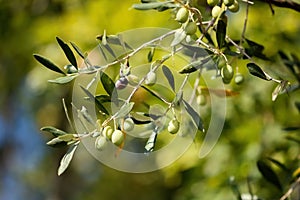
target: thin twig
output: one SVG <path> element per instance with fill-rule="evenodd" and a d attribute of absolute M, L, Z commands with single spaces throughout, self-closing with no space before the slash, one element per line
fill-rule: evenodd
<path fill-rule="evenodd" d="M 294 190 L 300 183 L 300 176 L 292 185 L 289 189 L 280 199 L 281 200 L 285 200 L 291 195 Z"/>

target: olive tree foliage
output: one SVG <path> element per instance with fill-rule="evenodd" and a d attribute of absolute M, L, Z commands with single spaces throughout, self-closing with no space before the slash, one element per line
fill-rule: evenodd
<path fill-rule="evenodd" d="M 45 67 L 63 76 L 48 82 L 59 84 L 66 84 L 81 76 L 94 74 L 94 79 L 85 85 L 80 85 L 83 94 L 82 98 L 95 103 L 98 112 L 97 121 L 92 120 L 86 107 L 78 108 L 72 102 L 73 112 L 77 113 L 78 119 L 83 125 L 88 124 L 92 125 L 94 129 L 81 132 L 75 132 L 70 133 L 51 126 L 44 127 L 40 130 L 51 133 L 54 137 L 47 144 L 54 147 L 69 146 L 69 149 L 61 160 L 58 172 L 59 176 L 67 169 L 78 146 L 84 138 L 93 137 L 95 144 L 95 148 L 101 151 L 110 141 L 118 147 L 116 154 L 120 152 L 126 143 L 126 135 L 136 126 L 147 126 L 151 123 L 152 133 L 144 144 L 145 152 L 150 153 L 155 150 L 159 131 L 158 122 L 167 115 L 168 123 L 164 130 L 175 135 L 181 127 L 182 123 L 178 117 L 178 107 L 182 106 L 198 131 L 205 134 L 206 128 L 200 114 L 194 109 L 189 100 L 185 98 L 184 88 L 187 83 L 193 84 L 192 96 L 201 105 L 205 103 L 207 96 L 206 91 L 214 88 L 207 88 L 201 81 L 202 75 L 208 71 L 215 71 L 214 79 L 221 79 L 224 84 L 243 84 L 245 74 L 242 74 L 240 68 L 246 67 L 251 75 L 266 81 L 273 82 L 275 88 L 270 97 L 274 102 L 279 94 L 294 92 L 300 88 L 300 62 L 297 56 L 293 54 L 289 55 L 283 52 L 277 52 L 284 64 L 296 78 L 296 82 L 291 83 L 287 80 L 271 76 L 263 70 L 265 66 L 260 66 L 259 60 L 270 60 L 264 53 L 264 46 L 246 37 L 249 10 L 255 5 L 256 1 L 226 0 L 207 0 L 207 2 L 186 0 L 167 0 L 163 1 L 151 0 L 142 0 L 131 7 L 143 11 L 154 10 L 161 12 L 169 11 L 173 19 L 178 22 L 178 28 L 161 35 L 134 48 L 129 45 L 120 35 L 107 35 L 106 32 L 97 37 L 102 55 L 106 60 L 106 64 L 99 66 L 90 60 L 88 54 L 83 52 L 74 42 L 67 43 L 60 38 L 55 38 L 69 62 L 65 67 L 61 68 L 44 56 L 34 54 L 34 58 Z M 150 115 L 146 110 L 140 110 L 133 97 L 141 88 L 167 109 L 159 115 Z M 257 165 L 258 169 L 266 180 L 273 184 L 283 192 L 283 187 L 269 163 L 279 166 L 282 170 L 286 170 L 285 165 L 274 159 L 270 158 L 266 160 L 258 160 Z M 238 12 L 242 3 L 246 10 L 243 20 L 244 24 L 241 28 L 241 34 L 239 38 L 232 38 L 227 33 L 229 21 L 228 15 L 234 18 L 234 13 Z M 145 75 L 139 76 L 133 73 L 133 60 L 137 54 L 147 51 L 145 56 L 150 67 Z M 278 6 L 300 11 L 300 5 L 292 1 L 278 0 L 262 1 L 269 5 L 270 11 L 276 16 L 273 7 Z M 189 64 L 182 66 L 180 70 L 174 69 L 167 63 L 180 53 L 185 54 L 189 59 Z M 292 183 L 281 199 L 287 199 L 300 182 L 296 169 L 291 179 Z M 157 53 L 156 49 L 163 40 L 170 40 L 171 53 Z M 155 86 L 159 72 L 163 75 L 168 84 L 163 92 Z M 100 84 L 103 89 L 101 94 L 92 94 L 88 89 L 94 84 L 98 84 L 95 79 L 100 79 Z M 133 88 L 127 99 L 118 98 L 118 92 L 124 90 L 127 86 Z M 232 187 L 238 199 L 243 199 L 235 182 L 231 180 Z M 74 126 L 64 99 L 63 104 L 67 118 L 72 128 Z M 227 96 L 235 96 L 235 92 L 231 90 L 222 91 Z M 243 60 L 246 65 L 234 66 L 235 60 Z M 124 50 L 120 57 L 114 50 L 116 46 Z M 174 75 L 174 71 L 182 77 L 182 82 L 178 83 Z M 112 111 L 110 104 L 116 105 L 119 109 Z M 111 67 L 119 72 L 111 75 Z M 151 101 L 145 103 L 147 108 L 151 107 Z M 295 103 L 300 112 L 300 102 Z M 84 64 L 78 65 L 80 59 Z M 289 138 L 299 142 L 297 138 Z"/>

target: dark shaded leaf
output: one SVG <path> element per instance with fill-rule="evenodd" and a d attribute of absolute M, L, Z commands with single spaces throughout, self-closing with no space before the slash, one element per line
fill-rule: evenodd
<path fill-rule="evenodd" d="M 282 191 L 282 188 L 281 184 L 277 175 L 271 167 L 263 160 L 259 160 L 258 162 L 257 160 L 257 165 L 258 169 L 262 175 L 267 181 L 271 183 L 275 186 L 281 191 Z"/>
<path fill-rule="evenodd" d="M 198 130 L 204 132 L 205 130 L 203 126 L 203 124 L 202 120 L 199 115 L 189 104 L 189 103 L 184 100 L 182 101 L 183 103 L 185 108 L 188 113 L 192 118 L 194 123 Z"/>
<path fill-rule="evenodd" d="M 295 102 L 295 105 L 299 112 L 300 112 L 300 102 Z"/>
<path fill-rule="evenodd" d="M 174 92 L 175 90 L 175 86 L 174 77 L 171 71 L 167 66 L 163 65 L 162 67 L 163 73 L 167 79 L 169 84 L 171 87 Z"/>
<path fill-rule="evenodd" d="M 76 59 L 72 51 L 68 45 L 61 39 L 58 37 L 56 37 L 56 39 L 58 43 L 62 49 L 70 63 L 77 69 L 78 69 L 78 67 Z"/>
<path fill-rule="evenodd" d="M 85 59 L 85 55 L 81 50 L 76 44 L 71 42 L 71 44 L 74 49 L 82 59 Z"/>
<path fill-rule="evenodd" d="M 198 70 L 199 69 L 204 67 L 204 63 L 205 64 L 211 60 L 211 57 L 209 56 L 205 58 L 200 60 L 197 60 L 187 65 L 178 73 L 182 74 L 192 73 Z"/>
<path fill-rule="evenodd" d="M 291 171 L 283 164 L 277 160 L 270 157 L 266 158 L 276 165 L 281 169 L 287 172 Z"/>
<path fill-rule="evenodd" d="M 70 146 L 66 154 L 65 154 L 61 160 L 60 165 L 58 169 L 58 175 L 59 177 L 62 173 L 66 172 L 65 171 L 68 167 L 78 146 L 78 144 L 73 144 L 75 145 Z"/>
<path fill-rule="evenodd" d="M 154 149 L 157 137 L 157 132 L 155 131 L 153 131 L 150 136 L 146 143 L 145 148 L 146 152 L 149 153 L 147 152 L 152 152 Z"/>
<path fill-rule="evenodd" d="M 212 55 L 212 53 L 211 52 L 206 50 L 203 48 L 198 46 L 194 46 L 182 43 L 182 46 L 186 47 L 183 50 L 183 54 L 184 54 L 194 59 L 200 58 L 204 58 L 210 55 Z"/>
<path fill-rule="evenodd" d="M 68 76 L 60 77 L 56 79 L 52 80 L 48 80 L 49 82 L 59 84 L 63 84 L 71 82 L 73 79 L 77 77 L 77 75 L 72 75 L 74 76 Z"/>
<path fill-rule="evenodd" d="M 155 97 L 162 102 L 169 101 L 171 101 L 171 99 L 174 95 L 174 93 L 166 87 L 162 85 L 158 84 L 156 84 L 150 87 L 152 88 L 150 89 L 147 87 L 142 85 L 141 87 L 151 94 L 151 95 Z M 160 92 L 163 91 L 163 93 Z M 164 96 L 161 95 L 163 94 Z"/>
<path fill-rule="evenodd" d="M 60 73 L 64 75 L 66 75 L 65 72 L 62 71 L 62 70 L 49 60 L 42 56 L 35 54 L 33 55 L 36 60 L 43 65 L 49 69 L 56 72 Z"/>
<path fill-rule="evenodd" d="M 261 52 L 264 50 L 264 46 L 261 45 L 255 42 L 248 39 L 245 39 L 247 43 L 249 46 L 249 48 L 245 48 L 245 52 L 251 57 L 253 56 L 266 60 L 270 60 Z"/>
<path fill-rule="evenodd" d="M 95 98 L 101 103 L 111 102 L 111 97 L 108 95 L 96 95 Z"/>
<path fill-rule="evenodd" d="M 148 62 L 151 63 L 152 62 L 155 50 L 155 47 L 152 47 L 148 53 L 147 58 Z"/>
<path fill-rule="evenodd" d="M 168 8 L 176 7 L 174 6 L 176 5 L 171 4 L 168 2 L 149 2 L 149 3 L 133 4 L 133 6 L 132 6 L 134 9 L 141 10 L 159 9 L 159 11 L 162 11 Z"/>
<path fill-rule="evenodd" d="M 139 125 L 148 124 L 152 122 L 151 120 L 140 120 L 133 117 L 131 117 L 134 123 L 134 124 Z"/>
<path fill-rule="evenodd" d="M 89 98 L 89 99 L 94 101 L 95 102 L 98 109 L 104 113 L 108 115 L 109 115 L 109 113 L 106 108 L 102 105 L 102 103 L 97 100 L 87 89 L 82 86 L 80 86 L 81 88 Z"/>
<path fill-rule="evenodd" d="M 43 127 L 39 130 L 44 131 L 46 131 L 50 133 L 54 136 L 57 137 L 61 135 L 67 134 L 66 132 L 51 126 L 47 126 Z"/>
<path fill-rule="evenodd" d="M 299 125 L 298 127 L 286 127 L 282 129 L 285 131 L 295 131 L 300 129 Z"/>
<path fill-rule="evenodd" d="M 220 19 L 218 22 L 217 26 L 216 35 L 218 45 L 219 49 L 223 47 L 225 43 L 226 34 L 227 24 L 224 20 Z"/>
<path fill-rule="evenodd" d="M 103 86 L 105 90 L 108 94 L 110 96 L 112 96 L 114 92 L 115 88 L 115 84 L 111 78 L 105 73 L 101 71 L 100 75 L 100 79 Z"/>
<path fill-rule="evenodd" d="M 286 139 L 297 143 L 300 144 L 300 139 L 294 137 L 294 136 L 289 135 L 285 137 Z"/>
<path fill-rule="evenodd" d="M 107 43 L 121 46 L 125 49 L 128 49 L 133 50 L 133 48 L 131 47 L 124 41 L 123 40 L 121 36 L 122 35 L 110 35 L 106 36 L 106 39 Z M 104 35 L 100 35 L 95 38 L 101 41 L 103 40 Z"/>
<path fill-rule="evenodd" d="M 268 81 L 271 80 L 259 66 L 254 63 L 248 63 L 247 66 L 248 69 L 250 74 L 252 74 L 252 75 Z"/>

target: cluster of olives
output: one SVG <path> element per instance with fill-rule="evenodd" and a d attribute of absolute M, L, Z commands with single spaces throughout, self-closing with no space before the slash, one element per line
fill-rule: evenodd
<path fill-rule="evenodd" d="M 207 4 L 210 6 L 213 6 L 212 12 L 211 13 L 214 18 L 216 18 L 220 15 L 223 10 L 222 7 L 225 8 L 227 8 L 229 11 L 234 12 L 234 13 L 239 11 L 239 4 L 237 0 L 223 0 L 221 3 L 220 0 L 207 0 Z"/>
<path fill-rule="evenodd" d="M 119 147 L 124 143 L 125 135 L 124 131 L 125 132 L 128 132 L 133 130 L 134 128 L 134 124 L 133 120 L 129 117 L 130 118 L 127 118 L 123 121 L 122 128 L 123 131 L 116 129 L 115 130 L 110 126 L 108 125 L 103 128 L 100 135 L 96 138 L 95 144 L 95 148 L 99 150 L 103 150 L 107 144 L 108 141 L 110 141 L 114 144 Z"/>
<path fill-rule="evenodd" d="M 186 34 L 189 35 L 194 35 L 196 33 L 197 29 L 197 23 L 191 20 L 190 21 L 189 14 L 190 16 L 188 8 L 182 7 L 177 11 L 176 15 L 175 20 L 182 24 L 182 27 Z"/>

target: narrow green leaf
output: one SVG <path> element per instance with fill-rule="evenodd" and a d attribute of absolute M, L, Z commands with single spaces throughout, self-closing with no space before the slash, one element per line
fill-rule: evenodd
<path fill-rule="evenodd" d="M 113 117 L 114 119 L 123 118 L 129 114 L 132 109 L 134 105 L 134 102 L 129 102 L 131 103 L 124 103 L 121 107 L 118 112 L 113 115 Z"/>
<path fill-rule="evenodd" d="M 67 142 L 60 139 L 60 138 L 57 137 L 52 139 L 46 143 L 48 146 L 55 147 L 57 148 L 62 147 L 67 145 Z"/>
<path fill-rule="evenodd" d="M 72 51 L 68 45 L 61 39 L 58 37 L 56 37 L 56 39 L 58 43 L 62 49 L 70 63 L 77 69 L 78 69 L 78 67 L 76 59 Z"/>
<path fill-rule="evenodd" d="M 101 103 L 111 102 L 111 97 L 108 95 L 96 95 L 95 98 Z"/>
<path fill-rule="evenodd" d="M 153 131 L 150 136 L 146 143 L 145 147 L 146 153 L 151 152 L 154 150 L 155 145 L 157 137 L 157 132 L 155 131 Z"/>
<path fill-rule="evenodd" d="M 296 131 L 300 129 L 300 126 L 296 126 L 298 127 L 294 126 L 292 127 L 286 127 L 281 130 L 288 131 Z"/>
<path fill-rule="evenodd" d="M 171 45 L 172 47 L 177 45 L 181 43 L 186 37 L 187 36 L 185 31 L 184 30 L 180 28 L 181 29 L 177 29 L 174 35 L 174 37 L 171 43 Z"/>
<path fill-rule="evenodd" d="M 225 21 L 221 19 L 218 22 L 217 27 L 216 36 L 219 49 L 221 49 L 225 44 L 226 33 L 227 25 Z"/>
<path fill-rule="evenodd" d="M 163 73 L 167 79 L 169 84 L 171 87 L 174 92 L 175 90 L 175 86 L 174 77 L 171 71 L 167 66 L 163 65 L 162 67 Z"/>
<path fill-rule="evenodd" d="M 263 160 L 259 160 L 258 162 L 257 160 L 257 165 L 258 169 L 262 175 L 267 181 L 271 183 L 275 186 L 281 191 L 282 191 L 282 188 L 281 184 L 277 175 L 271 167 Z"/>
<path fill-rule="evenodd" d="M 152 62 L 155 50 L 155 47 L 152 47 L 148 53 L 147 58 L 149 63 L 151 63 Z"/>
<path fill-rule="evenodd" d="M 75 144 L 71 146 L 70 147 L 67 152 L 63 157 L 61 160 L 60 165 L 58 169 L 58 175 L 59 177 L 62 173 L 66 172 L 65 171 L 68 167 L 78 146 L 78 142 L 77 144 Z"/>
<path fill-rule="evenodd" d="M 287 172 L 291 171 L 282 163 L 277 160 L 270 157 L 266 158 L 276 165 L 281 169 Z"/>
<path fill-rule="evenodd" d="M 257 43 L 248 39 L 245 39 L 247 43 L 249 46 L 249 48 L 245 48 L 245 52 L 251 57 L 253 56 L 266 60 L 270 60 L 266 57 L 267 56 L 263 54 L 264 46 Z"/>
<path fill-rule="evenodd" d="M 52 80 L 48 80 L 49 82 L 59 84 L 65 84 L 70 82 L 78 76 L 76 75 L 72 75 L 74 76 L 68 76 L 60 77 L 56 79 Z"/>
<path fill-rule="evenodd" d="M 112 96 L 115 90 L 115 83 L 113 81 L 105 72 L 101 71 L 100 75 L 100 79 L 103 86 L 105 90 L 109 96 Z"/>
<path fill-rule="evenodd" d="M 85 55 L 81 50 L 76 44 L 71 42 L 71 44 L 74 49 L 77 53 L 82 59 L 85 59 L 87 57 Z"/>
<path fill-rule="evenodd" d="M 56 72 L 60 73 L 64 75 L 66 75 L 65 72 L 64 72 L 52 62 L 44 57 L 37 54 L 35 54 L 33 55 L 36 60 L 43 65 L 49 69 Z"/>
<path fill-rule="evenodd" d="M 196 60 L 198 58 L 205 58 L 211 55 L 214 55 L 209 51 L 208 51 L 201 47 L 197 46 L 190 45 L 183 43 L 182 42 L 182 46 L 186 47 L 182 50 L 184 52 L 182 53 Z"/>
<path fill-rule="evenodd" d="M 149 2 L 149 3 L 133 4 L 133 8 L 139 10 L 145 10 L 156 9 L 165 5 L 169 3 L 167 2 Z"/>
<path fill-rule="evenodd" d="M 140 120 L 133 117 L 131 117 L 134 123 L 134 124 L 138 125 L 142 125 L 151 123 L 153 121 L 149 120 Z"/>
<path fill-rule="evenodd" d="M 198 130 L 204 132 L 205 130 L 203 126 L 203 124 L 202 120 L 199 115 L 189 104 L 189 103 L 184 100 L 182 101 L 183 103 L 185 108 L 188 113 L 192 118 L 194 123 Z"/>
<path fill-rule="evenodd" d="M 43 127 L 39 130 L 44 131 L 46 131 L 52 134 L 53 136 L 58 137 L 58 136 L 67 134 L 66 132 L 51 126 L 47 126 Z"/>
<path fill-rule="evenodd" d="M 268 81 L 270 81 L 271 80 L 259 66 L 254 63 L 248 63 L 247 66 L 248 69 L 250 74 L 252 75 Z"/>
<path fill-rule="evenodd" d="M 210 56 L 206 57 L 206 58 L 194 61 L 187 65 L 181 70 L 180 69 L 179 73 L 182 74 L 192 73 L 198 70 L 199 69 L 204 67 L 204 63 L 205 64 L 211 60 L 211 57 Z"/>
<path fill-rule="evenodd" d="M 297 143 L 299 146 L 300 142 L 300 139 L 290 135 L 289 135 L 285 137 L 286 139 Z"/>
<path fill-rule="evenodd" d="M 134 49 L 130 46 L 124 41 L 123 40 L 121 35 L 119 34 L 117 35 L 110 35 L 106 36 L 106 39 L 107 43 L 121 46 L 125 49 L 129 49 L 132 50 Z M 103 38 L 103 35 L 100 35 L 95 38 L 99 40 L 102 42 Z"/>
<path fill-rule="evenodd" d="M 102 105 L 102 103 L 97 100 L 87 89 L 82 86 L 80 86 L 81 88 L 86 94 L 89 98 L 89 99 L 94 101 L 95 102 L 98 109 L 104 113 L 108 115 L 109 115 L 109 113 L 106 108 Z"/>

